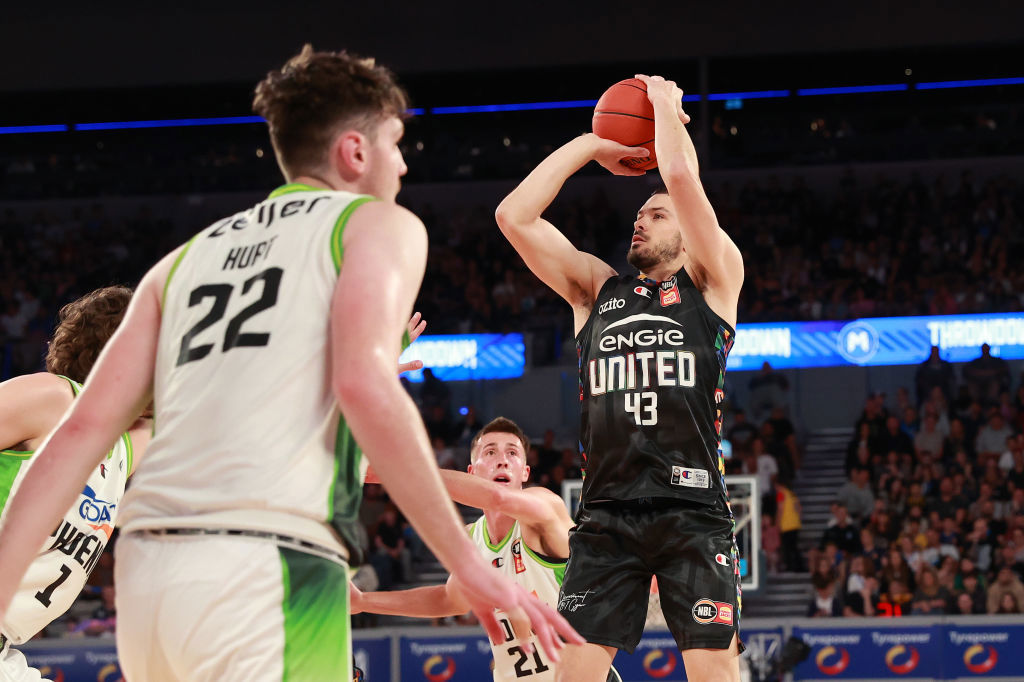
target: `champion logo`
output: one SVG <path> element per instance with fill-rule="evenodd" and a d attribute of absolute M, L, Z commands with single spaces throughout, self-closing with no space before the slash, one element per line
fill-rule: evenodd
<path fill-rule="evenodd" d="M 720 553 L 715 555 L 715 560 L 717 564 L 724 566 L 729 566 L 729 558 L 725 555 Z"/>
<path fill-rule="evenodd" d="M 639 285 L 634 288 L 633 292 L 637 294 L 648 299 L 652 297 L 651 291 L 647 288 L 641 285 Z"/>

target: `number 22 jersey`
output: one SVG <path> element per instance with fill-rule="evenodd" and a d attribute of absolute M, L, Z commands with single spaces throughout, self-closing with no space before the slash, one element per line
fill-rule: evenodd
<path fill-rule="evenodd" d="M 721 413 L 719 406 L 724 397 L 724 377 L 727 359 L 735 334 L 733 328 L 712 311 L 683 268 L 673 277 L 661 283 L 631 275 L 611 277 L 602 287 L 587 322 L 577 336 L 581 409 L 581 447 L 586 469 L 582 494 L 583 503 L 654 498 L 677 498 L 710 504 L 725 493 L 724 464 L 720 454 Z"/>
<path fill-rule="evenodd" d="M 343 235 L 348 217 L 371 197 L 292 184 L 276 189 L 268 198 L 245 211 L 223 219 L 201 231 L 181 250 L 165 284 L 154 379 L 154 439 L 123 503 L 123 531 L 171 528 L 238 530 L 263 536 L 280 543 L 284 537 L 336 557 L 360 547 L 355 536 L 363 475 L 361 454 L 332 393 L 329 360 L 331 303 L 344 256 Z M 373 297 L 373 282 L 363 282 L 367 297 Z"/>

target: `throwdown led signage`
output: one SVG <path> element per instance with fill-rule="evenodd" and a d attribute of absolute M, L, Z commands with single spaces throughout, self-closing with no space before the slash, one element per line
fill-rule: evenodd
<path fill-rule="evenodd" d="M 513 378 L 522 376 L 525 368 L 525 346 L 523 335 L 519 333 L 501 334 L 423 335 L 401 354 L 400 363 L 420 359 L 440 379 L 448 381 Z M 423 381 L 422 370 L 403 374 L 412 382 Z"/>
<path fill-rule="evenodd" d="M 768 361 L 776 369 L 842 366 L 874 366 L 919 364 L 928 358 L 931 346 L 938 346 L 942 358 L 951 362 L 966 362 L 979 356 L 982 343 L 990 344 L 993 355 L 1006 359 L 1024 359 L 1024 313 L 998 313 L 994 314 L 878 318 L 866 318 L 849 321 L 792 322 L 738 325 L 735 343 L 728 360 L 728 368 L 734 370 L 756 370 Z"/>

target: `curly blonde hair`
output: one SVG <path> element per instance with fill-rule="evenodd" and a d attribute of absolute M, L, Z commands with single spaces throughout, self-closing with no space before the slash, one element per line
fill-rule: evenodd
<path fill-rule="evenodd" d="M 48 372 L 65 376 L 77 382 L 83 382 L 94 364 L 100 352 L 121 322 L 127 309 L 133 292 L 130 288 L 122 286 L 112 286 L 96 290 L 62 307 L 59 313 L 57 326 L 49 345 L 46 357 L 46 368 Z"/>

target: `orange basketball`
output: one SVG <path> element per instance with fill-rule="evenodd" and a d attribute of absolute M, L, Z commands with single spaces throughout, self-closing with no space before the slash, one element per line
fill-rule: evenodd
<path fill-rule="evenodd" d="M 632 168 L 646 170 L 657 168 L 657 163 L 654 146 L 655 128 L 653 107 L 648 98 L 645 83 L 633 77 L 616 83 L 603 93 L 596 105 L 592 122 L 593 132 L 600 137 L 616 141 L 623 145 L 648 148 L 650 154 L 649 158 L 634 157 L 623 159 L 622 163 Z"/>

